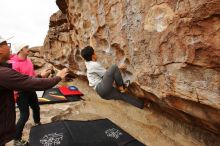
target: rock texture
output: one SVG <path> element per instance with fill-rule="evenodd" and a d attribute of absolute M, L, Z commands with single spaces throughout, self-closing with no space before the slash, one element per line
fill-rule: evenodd
<path fill-rule="evenodd" d="M 132 93 L 141 98 L 152 101 L 158 105 L 163 110 L 188 123 L 200 126 L 220 136 L 220 0 L 214 0 L 131 0 L 56 0 L 57 4 L 60 9 L 57 13 L 53 14 L 50 19 L 50 28 L 44 43 L 44 48 L 40 50 L 45 60 L 58 68 L 68 67 L 76 75 L 85 75 L 85 68 L 83 60 L 80 56 L 80 50 L 85 46 L 90 45 L 94 47 L 98 55 L 100 61 L 107 67 L 113 63 L 124 62 L 127 64 L 127 69 L 129 76 L 136 84 L 133 84 Z"/>

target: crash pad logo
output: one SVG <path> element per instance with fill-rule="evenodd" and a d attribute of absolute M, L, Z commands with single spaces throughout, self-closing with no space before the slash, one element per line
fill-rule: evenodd
<path fill-rule="evenodd" d="M 118 129 L 112 128 L 111 129 L 107 129 L 105 132 L 105 134 L 109 137 L 117 139 L 122 135 L 123 135 Z"/>
<path fill-rule="evenodd" d="M 57 133 L 59 134 L 55 133 L 50 133 L 52 134 L 47 134 L 43 136 L 44 137 L 40 139 L 40 143 L 44 146 L 53 146 L 60 145 L 63 139 L 63 133 Z"/>

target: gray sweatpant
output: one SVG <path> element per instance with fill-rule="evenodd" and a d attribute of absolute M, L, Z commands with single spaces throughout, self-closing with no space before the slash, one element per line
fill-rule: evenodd
<path fill-rule="evenodd" d="M 117 65 L 113 65 L 108 69 L 103 77 L 102 81 L 96 86 L 96 92 L 103 98 L 108 100 L 113 99 L 118 100 L 122 100 L 127 102 L 139 108 L 143 108 L 144 106 L 144 105 L 143 101 L 140 100 L 135 98 L 128 94 L 124 93 L 122 93 L 115 88 L 114 89 L 113 84 L 114 80 L 117 86 L 123 86 L 123 80 L 119 69 Z"/>

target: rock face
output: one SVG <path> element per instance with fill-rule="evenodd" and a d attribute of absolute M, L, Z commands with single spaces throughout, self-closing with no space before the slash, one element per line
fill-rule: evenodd
<path fill-rule="evenodd" d="M 200 126 L 216 134 L 220 135 L 220 0 L 156 0 L 73 0 L 56 0 L 57 4 L 60 9 L 57 13 L 53 14 L 50 19 L 50 28 L 44 43 L 44 47 L 41 51 L 45 60 L 60 68 L 68 66 L 74 75 L 85 75 L 85 68 L 83 60 L 80 56 L 80 50 L 87 45 L 93 46 L 98 55 L 100 61 L 107 67 L 112 64 L 120 62 L 125 62 L 132 81 L 137 82 L 133 86 L 132 93 L 141 98 L 155 102 L 161 109 L 170 113 L 174 116 L 188 123 Z"/>

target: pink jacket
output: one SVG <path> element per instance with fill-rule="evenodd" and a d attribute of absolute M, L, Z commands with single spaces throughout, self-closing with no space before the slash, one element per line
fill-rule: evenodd
<path fill-rule="evenodd" d="M 28 59 L 22 59 L 17 56 L 17 55 L 13 55 L 9 58 L 11 59 L 7 62 L 12 63 L 12 68 L 18 72 L 22 73 L 23 74 L 35 77 L 36 75 L 36 73 L 35 73 L 33 64 L 30 59 L 26 58 Z"/>
<path fill-rule="evenodd" d="M 30 59 L 26 58 L 28 59 L 22 59 L 20 58 L 16 55 L 11 55 L 10 58 L 11 59 L 7 62 L 12 64 L 12 69 L 13 69 L 22 74 L 25 74 L 26 75 L 35 77 L 36 75 L 35 71 L 34 70 L 33 64 Z M 14 91 L 14 97 L 16 103 L 18 99 L 18 95 L 17 91 Z"/>

